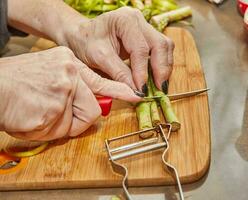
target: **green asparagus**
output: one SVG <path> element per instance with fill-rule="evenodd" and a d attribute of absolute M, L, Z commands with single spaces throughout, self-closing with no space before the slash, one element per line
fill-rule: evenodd
<path fill-rule="evenodd" d="M 160 103 L 160 105 L 167 123 L 171 124 L 172 128 L 172 131 L 176 131 L 180 129 L 180 123 L 176 115 L 173 110 L 172 106 L 169 99 L 162 91 L 158 90 L 158 89 L 155 85 L 152 79 L 151 84 L 153 93 L 155 96 L 159 96 L 161 97 L 159 101 Z"/>
<path fill-rule="evenodd" d="M 140 10 L 144 16 L 146 20 L 152 24 L 157 30 L 162 32 L 167 25 L 171 22 L 180 20 L 189 16 L 193 14 L 190 7 L 179 8 L 175 0 L 117 0 L 64 0 L 66 3 L 81 13 L 85 16 L 89 18 L 93 18 L 103 13 L 111 11 L 119 8 L 123 6 L 128 6 L 136 8 Z"/>

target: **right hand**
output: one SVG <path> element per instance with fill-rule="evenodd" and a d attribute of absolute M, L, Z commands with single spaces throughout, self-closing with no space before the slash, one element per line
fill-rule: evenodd
<path fill-rule="evenodd" d="M 46 141 L 68 136 L 77 136 L 86 130 L 101 115 L 101 109 L 93 93 L 94 93 L 124 100 L 136 102 L 140 100 L 140 97 L 136 96 L 133 92 L 126 84 L 109 80 L 102 78 L 91 70 L 74 56 L 71 50 L 65 47 L 57 47 L 52 49 L 35 53 L 31 53 L 13 57 L 0 58 L 0 94 L 1 98 L 0 111 L 0 129 L 15 137 L 28 140 Z"/>

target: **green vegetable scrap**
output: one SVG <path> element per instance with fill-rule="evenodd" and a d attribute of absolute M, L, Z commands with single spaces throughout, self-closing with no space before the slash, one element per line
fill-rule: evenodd
<path fill-rule="evenodd" d="M 138 10 L 143 10 L 144 9 L 144 5 L 142 0 L 131 0 L 131 5 L 135 8 L 140 9 Z"/>
<path fill-rule="evenodd" d="M 169 22 L 179 21 L 187 17 L 192 15 L 192 11 L 190 7 L 186 7 L 182 8 L 179 7 L 175 0 L 64 0 L 66 3 L 81 13 L 85 16 L 89 18 L 93 18 L 103 13 L 111 11 L 119 8 L 124 6 L 128 6 L 136 8 L 140 10 L 144 16 L 146 20 L 152 24 L 156 29 L 162 32 Z"/>
<path fill-rule="evenodd" d="M 163 31 L 164 29 L 168 24 L 170 22 L 180 21 L 181 20 L 192 15 L 192 11 L 190 7 L 188 6 L 186 7 L 185 7 L 174 10 L 167 12 L 151 17 L 150 22 L 158 31 Z"/>

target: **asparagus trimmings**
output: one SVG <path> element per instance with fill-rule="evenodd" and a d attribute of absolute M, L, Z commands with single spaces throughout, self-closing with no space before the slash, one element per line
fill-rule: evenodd
<path fill-rule="evenodd" d="M 181 8 L 167 12 L 151 17 L 150 21 L 149 21 L 157 30 L 161 32 L 167 25 L 170 22 L 178 21 L 184 18 L 188 17 L 192 15 L 192 11 L 190 7 L 188 6 Z"/>
<path fill-rule="evenodd" d="M 144 9 L 144 5 L 142 1 L 143 0 L 131 0 L 131 3 L 133 7 L 139 9 L 139 10 L 143 10 Z"/>
<path fill-rule="evenodd" d="M 154 7 L 159 10 L 161 11 L 159 12 L 165 12 L 177 9 L 178 7 L 178 6 L 175 1 L 171 1 L 167 0 L 168 1 L 162 0 L 152 0 L 153 6 Z"/>
<path fill-rule="evenodd" d="M 103 13 L 117 9 L 124 6 L 134 7 L 140 10 L 144 16 L 146 20 L 152 24 L 158 30 L 162 32 L 168 23 L 173 21 L 177 21 L 189 16 L 193 14 L 190 7 L 179 8 L 175 0 L 64 0 L 66 3 L 81 13 L 85 16 L 89 18 L 93 18 Z"/>

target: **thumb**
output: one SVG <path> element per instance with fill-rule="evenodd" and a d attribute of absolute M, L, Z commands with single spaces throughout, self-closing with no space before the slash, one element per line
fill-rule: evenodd
<path fill-rule="evenodd" d="M 124 83 L 119 82 L 103 78 L 99 75 L 87 67 L 83 64 L 81 62 L 78 65 L 79 71 L 81 76 L 84 81 L 93 92 L 95 94 L 112 97 L 112 98 L 133 102 L 137 102 L 141 100 L 141 98 L 135 94 L 133 90 L 127 85 Z"/>

